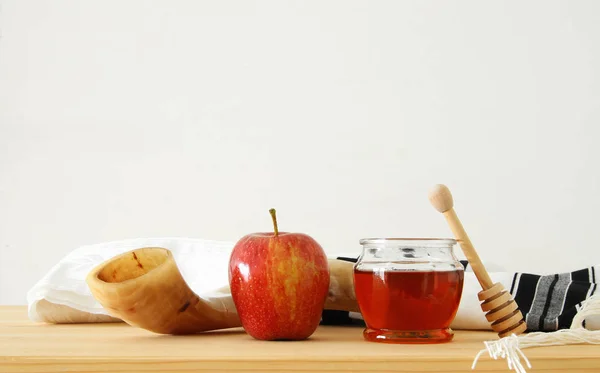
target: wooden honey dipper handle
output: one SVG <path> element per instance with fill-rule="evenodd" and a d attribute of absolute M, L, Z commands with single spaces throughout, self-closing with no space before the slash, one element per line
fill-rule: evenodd
<path fill-rule="evenodd" d="M 481 286 L 485 290 L 489 289 L 494 285 L 487 271 L 481 261 L 459 219 L 453 207 L 454 203 L 449 189 L 444 185 L 438 184 L 433 187 L 429 194 L 429 199 L 434 208 L 444 215 L 454 235 L 462 249 L 467 259 Z"/>
<path fill-rule="evenodd" d="M 482 310 L 486 314 L 486 318 L 491 324 L 492 329 L 502 338 L 512 334 L 521 334 L 527 330 L 527 325 L 517 304 L 501 283 L 493 283 L 473 246 L 460 221 L 453 207 L 454 204 L 452 196 L 449 190 L 446 186 L 439 184 L 430 189 L 429 198 L 432 205 L 440 212 L 444 215 L 455 237 L 459 243 L 466 257 L 482 288 L 482 291 L 478 293 L 479 300 L 483 302 L 480 306 Z"/>

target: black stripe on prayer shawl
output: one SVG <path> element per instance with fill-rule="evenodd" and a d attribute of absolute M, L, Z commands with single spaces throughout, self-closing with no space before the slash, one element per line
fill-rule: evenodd
<path fill-rule="evenodd" d="M 517 277 L 520 274 L 516 272 L 515 273 L 512 280 L 510 291 L 510 293 L 514 295 L 514 291 L 516 283 Z"/>
<path fill-rule="evenodd" d="M 336 259 L 340 260 L 345 261 L 356 263 L 358 260 L 358 258 L 342 257 L 337 257 Z"/>
<path fill-rule="evenodd" d="M 591 276 L 590 275 L 590 271 L 589 267 L 584 269 L 578 270 L 571 273 L 572 280 L 575 281 L 590 283 Z"/>
<path fill-rule="evenodd" d="M 327 310 L 322 313 L 322 318 L 321 322 L 325 325 L 340 325 L 351 324 L 352 320 L 349 316 L 349 312 L 345 311 L 333 310 Z"/>
<path fill-rule="evenodd" d="M 558 318 L 558 329 L 569 329 L 574 318 L 578 311 L 575 307 L 571 307 L 569 308 L 565 308 L 565 309 Z"/>
<path fill-rule="evenodd" d="M 588 267 L 589 273 L 589 280 L 591 284 L 587 296 L 592 296 L 595 290 L 595 270 L 593 266 L 589 268 Z"/>
<path fill-rule="evenodd" d="M 574 309 L 579 304 L 585 300 L 590 288 L 590 283 L 586 282 L 576 281 L 572 281 L 570 284 L 567 292 L 563 309 L 565 310 Z"/>

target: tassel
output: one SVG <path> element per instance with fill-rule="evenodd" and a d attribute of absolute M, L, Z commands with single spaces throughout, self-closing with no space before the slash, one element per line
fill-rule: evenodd
<path fill-rule="evenodd" d="M 507 360 L 509 370 L 514 370 L 519 373 L 526 373 L 525 368 L 521 362 L 521 356 L 525 361 L 527 367 L 531 368 L 531 364 L 521 349 L 533 347 L 574 344 L 600 344 L 600 331 L 594 331 L 585 329 L 584 324 L 586 317 L 593 316 L 600 316 L 600 295 L 595 295 L 582 302 L 581 308 L 574 318 L 569 329 L 564 329 L 549 333 L 543 332 L 539 332 L 531 333 L 520 336 L 513 335 L 494 341 L 488 341 L 484 342 L 486 348 L 482 350 L 476 355 L 471 369 L 475 369 L 477 362 L 482 355 L 487 351 L 490 357 L 494 359 L 502 358 Z"/>

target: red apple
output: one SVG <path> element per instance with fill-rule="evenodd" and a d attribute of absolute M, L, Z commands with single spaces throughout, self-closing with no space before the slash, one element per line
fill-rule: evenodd
<path fill-rule="evenodd" d="M 310 236 L 300 233 L 279 232 L 274 209 L 270 209 L 275 232 L 252 233 L 241 238 L 234 247 L 229 262 L 229 281 L 232 297 L 243 327 L 249 335 L 260 340 L 303 340 L 311 336 L 319 325 L 328 291 L 330 278 L 327 258 L 321 246 Z"/>

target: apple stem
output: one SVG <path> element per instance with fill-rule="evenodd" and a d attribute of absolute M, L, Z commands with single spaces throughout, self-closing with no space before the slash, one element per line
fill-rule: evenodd
<path fill-rule="evenodd" d="M 276 215 L 276 210 L 273 208 L 272 207 L 269 211 L 271 215 L 273 223 L 274 229 L 274 236 L 278 236 L 279 231 L 278 230 L 277 220 Z"/>

